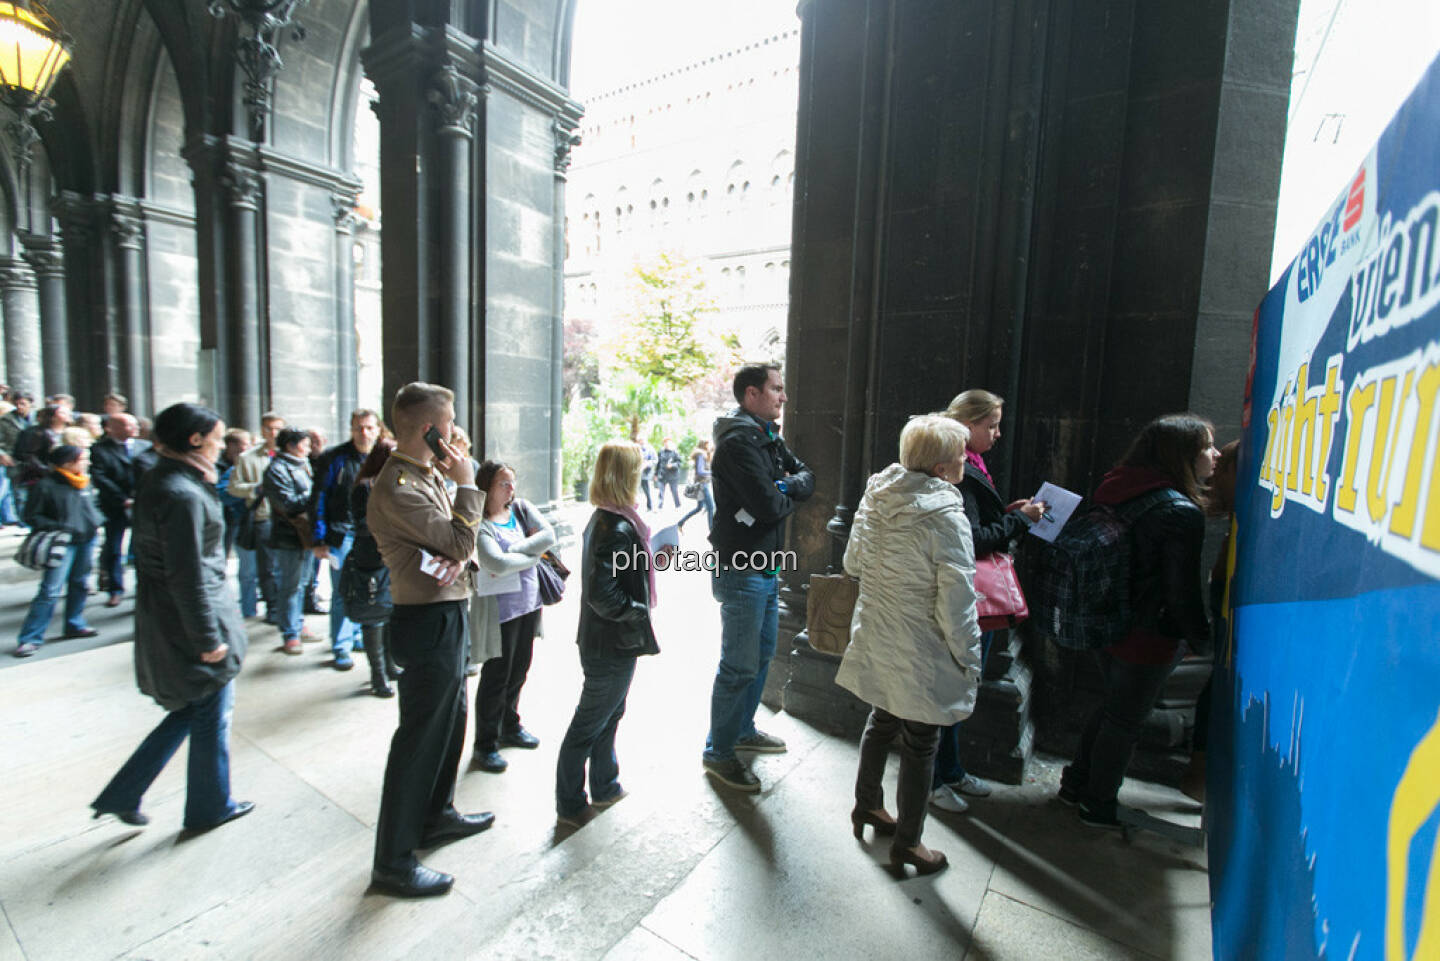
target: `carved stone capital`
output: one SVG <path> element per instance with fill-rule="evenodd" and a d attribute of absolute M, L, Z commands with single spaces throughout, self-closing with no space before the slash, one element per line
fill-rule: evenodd
<path fill-rule="evenodd" d="M 452 65 L 446 65 L 436 76 L 427 94 L 428 101 L 436 107 L 440 122 L 440 134 L 469 137 L 473 135 L 474 113 L 478 101 L 475 92 L 475 84 L 463 75 Z"/>
<path fill-rule="evenodd" d="M 0 259 L 0 290 L 7 291 L 17 289 L 33 289 L 37 286 L 34 272 L 21 259 L 6 257 Z"/>
<path fill-rule="evenodd" d="M 332 219 L 338 234 L 350 234 L 359 218 L 355 210 L 356 196 L 352 194 L 342 193 L 331 193 Z"/>
<path fill-rule="evenodd" d="M 26 243 L 26 248 L 22 256 L 40 278 L 56 277 L 64 277 L 64 260 L 63 249 L 54 242 L 48 240 L 44 242 Z"/>
<path fill-rule="evenodd" d="M 217 181 L 225 192 L 227 200 L 231 207 L 238 209 L 258 210 L 262 181 L 257 173 L 230 163 L 222 171 Z"/>
<path fill-rule="evenodd" d="M 118 246 L 123 249 L 140 249 L 143 233 L 143 223 L 139 218 L 117 212 L 112 215 L 110 225 Z"/>
<path fill-rule="evenodd" d="M 551 125 L 555 136 L 554 168 L 557 174 L 563 179 L 566 175 L 571 164 L 571 153 L 574 147 L 579 145 L 582 139 L 578 133 L 578 124 L 570 119 L 557 117 Z"/>

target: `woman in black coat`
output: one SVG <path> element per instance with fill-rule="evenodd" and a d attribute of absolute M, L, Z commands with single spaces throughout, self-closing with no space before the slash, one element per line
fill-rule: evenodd
<path fill-rule="evenodd" d="M 595 510 L 585 530 L 582 563 L 582 597 L 577 639 L 584 680 L 581 698 L 561 746 L 557 766 L 556 804 L 559 823 L 579 828 L 626 795 L 618 780 L 615 738 L 638 657 L 660 652 L 649 614 L 655 598 L 648 529 L 635 508 L 643 459 L 638 444 L 611 441 L 600 449 L 589 490 Z M 585 792 L 587 759 L 589 763 L 590 801 Z"/>
<path fill-rule="evenodd" d="M 976 561 L 995 553 L 1010 551 L 1012 543 L 1040 518 L 1046 508 L 1045 503 L 1020 500 L 1006 504 L 996 490 L 983 457 L 1001 437 L 1000 424 L 1003 412 L 1003 399 L 987 390 L 971 389 L 956 396 L 945 411 L 946 415 L 969 428 L 964 473 L 959 486 L 972 533 Z M 983 797 L 992 793 L 988 783 L 967 772 L 960 757 L 957 725 L 942 729 L 932 785 L 931 803 L 940 810 L 963 812 L 969 807 L 963 795 Z M 995 632 L 986 632 L 982 637 L 982 671 L 992 645 Z"/>
<path fill-rule="evenodd" d="M 288 427 L 278 433 L 276 441 L 277 452 L 265 470 L 262 480 L 262 490 L 270 507 L 272 522 L 267 546 L 275 559 L 279 616 L 284 654 L 297 655 L 302 654 L 302 640 L 319 640 L 305 629 L 303 614 L 305 557 L 309 556 L 309 533 L 311 526 L 308 517 L 313 482 L 309 458 L 311 439 L 306 431 Z M 347 670 L 354 665 L 348 652 L 336 652 L 336 669 Z"/>
<path fill-rule="evenodd" d="M 190 832 L 207 830 L 249 813 L 254 805 L 231 798 L 229 774 L 229 734 L 234 684 L 246 650 L 246 636 L 235 599 L 226 588 L 223 512 L 215 486 L 215 463 L 223 446 L 225 426 L 213 410 L 184 402 L 166 409 L 156 419 L 153 432 L 162 453 L 156 466 L 142 477 L 134 499 L 132 540 L 137 577 L 134 656 L 138 687 L 169 712 L 92 803 L 96 817 L 111 813 L 130 825 L 144 825 L 150 819 L 139 811 L 142 796 L 187 736 L 190 742 L 184 827 Z"/>
<path fill-rule="evenodd" d="M 350 492 L 349 510 L 353 529 L 353 543 L 341 573 L 340 587 L 347 592 L 345 598 L 347 616 L 361 625 L 363 645 L 371 672 L 370 691 L 375 697 L 390 698 L 396 695 L 389 681 L 399 678 L 400 671 L 389 653 L 387 639 L 389 615 L 393 608 L 389 586 L 389 575 L 367 521 L 368 502 L 374 480 L 396 446 L 393 439 L 381 437 L 363 463 Z"/>

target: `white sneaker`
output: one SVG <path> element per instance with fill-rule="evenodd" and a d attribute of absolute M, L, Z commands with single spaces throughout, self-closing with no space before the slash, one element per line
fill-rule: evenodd
<path fill-rule="evenodd" d="M 954 813 L 962 813 L 968 810 L 969 805 L 958 793 L 948 786 L 943 785 L 931 792 L 929 803 L 937 809 Z"/>
<path fill-rule="evenodd" d="M 956 792 L 975 797 L 989 797 L 992 792 L 991 786 L 985 781 L 967 773 L 959 782 L 955 782 L 947 785 Z"/>

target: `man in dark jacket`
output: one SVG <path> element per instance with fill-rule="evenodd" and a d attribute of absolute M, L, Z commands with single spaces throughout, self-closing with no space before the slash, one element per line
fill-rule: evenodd
<path fill-rule="evenodd" d="M 34 654 L 44 644 L 44 636 L 59 598 L 65 596 L 65 638 L 94 637 L 98 632 L 86 624 L 83 612 L 88 593 L 87 579 L 90 571 L 95 533 L 103 519 L 87 475 L 88 455 L 84 449 L 69 445 L 60 445 L 47 452 L 51 470 L 36 482 L 27 501 L 25 521 L 32 531 L 61 531 L 69 535 L 69 543 L 61 563 L 44 570 L 40 585 L 21 628 L 14 656 L 26 657 Z"/>
<path fill-rule="evenodd" d="M 347 618 L 339 586 L 340 570 L 354 543 L 354 533 L 350 510 L 350 491 L 364 461 L 380 436 L 381 426 L 378 414 L 370 409 L 355 410 L 350 419 L 351 440 L 325 450 L 315 462 L 312 504 L 314 555 L 322 561 L 329 560 L 331 592 L 329 610 L 330 638 L 337 665 L 351 660 L 350 655 L 360 634 L 359 626 Z"/>
<path fill-rule="evenodd" d="M 122 546 L 126 531 L 129 526 L 128 511 L 132 503 L 136 479 L 135 456 L 151 447 L 149 442 L 138 439 L 138 424 L 132 415 L 123 412 L 110 415 L 105 422 L 106 436 L 91 447 L 91 474 L 98 493 L 99 508 L 104 516 L 105 537 L 101 550 L 101 589 L 108 592 L 107 607 L 117 607 L 124 593 L 124 568 Z"/>
<path fill-rule="evenodd" d="M 725 785 L 751 793 L 760 791 L 760 781 L 736 756 L 736 750 L 777 754 L 787 750 L 783 740 L 755 729 L 754 717 L 776 645 L 778 630 L 778 578 L 787 517 L 814 492 L 814 474 L 790 452 L 780 437 L 777 422 L 787 398 L 778 364 L 742 366 L 732 385 L 739 407 L 714 423 L 715 454 L 712 473 L 717 515 L 709 538 L 719 561 L 712 583 L 712 594 L 721 604 L 722 633 L 720 661 L 712 690 L 711 723 L 703 758 L 705 770 Z"/>
<path fill-rule="evenodd" d="M 0 491 L 0 526 L 20 523 L 20 516 L 23 512 L 23 494 L 18 486 L 11 490 L 18 471 L 14 457 L 14 451 L 19 435 L 34 423 L 32 412 L 33 398 L 26 391 L 12 390 L 6 396 L 13 408 L 0 417 Z"/>
<path fill-rule="evenodd" d="M 657 482 L 659 506 L 664 507 L 666 489 L 670 491 L 673 506 L 678 508 L 680 504 L 678 485 L 683 463 L 681 456 L 676 449 L 674 439 L 666 436 L 663 441 L 661 450 L 658 455 L 655 471 Z"/>

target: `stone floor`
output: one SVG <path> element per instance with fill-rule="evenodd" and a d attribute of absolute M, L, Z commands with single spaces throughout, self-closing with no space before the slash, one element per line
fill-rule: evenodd
<path fill-rule="evenodd" d="M 718 615 L 703 574 L 662 574 L 656 622 L 664 653 L 640 664 L 618 742 L 627 799 L 576 833 L 556 832 L 552 805 L 555 752 L 579 692 L 580 675 L 573 645 L 578 590 L 547 615 L 522 705 L 526 725 L 543 740 L 537 752 L 510 751 L 506 774 L 463 773 L 457 795 L 461 810 L 495 810 L 495 829 L 428 855 L 427 863 L 458 876 L 454 892 L 436 901 L 406 902 L 366 894 L 379 786 L 397 706 L 366 695 L 364 671 L 332 671 L 324 645 L 309 645 L 300 659 L 280 655 L 276 632 L 251 621 L 251 650 L 238 684 L 232 744 L 234 793 L 259 805 L 252 816 L 190 841 L 178 837 L 184 797 L 184 758 L 177 757 L 146 797 L 147 829 L 89 817 L 88 803 L 162 713 L 134 690 L 129 639 L 131 604 L 93 611 L 101 639 L 47 644 L 40 656 L 20 662 L 9 655 L 34 579 L 13 565 L 14 533 L 0 537 L 0 733 L 4 760 L 0 794 L 0 959 L 102 959 L 657 959 L 1130 959 L 1211 957 L 1205 855 L 1147 834 L 1131 840 L 1086 828 L 1053 797 L 1059 766 L 1041 758 L 1024 786 L 1001 788 L 963 815 L 931 814 L 924 841 L 948 854 L 952 867 L 937 876 L 897 881 L 888 871 L 885 845 L 850 837 L 848 819 L 856 746 L 764 709 L 763 727 L 787 739 L 790 752 L 756 759 L 764 793 L 744 797 L 713 787 L 699 766 L 718 639 Z M 1198 823 L 1197 808 L 1173 790 L 1130 782 L 1121 798 L 1175 820 Z"/>

